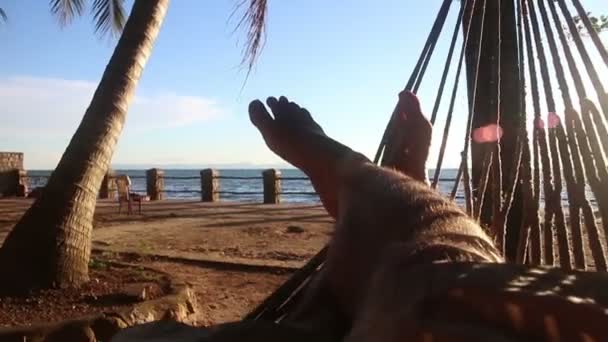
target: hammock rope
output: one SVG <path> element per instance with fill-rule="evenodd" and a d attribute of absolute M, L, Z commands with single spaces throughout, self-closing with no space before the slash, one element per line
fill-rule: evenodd
<path fill-rule="evenodd" d="M 567 139 L 572 157 L 575 180 L 567 180 L 570 188 L 568 188 L 570 225 L 572 235 L 575 269 L 586 269 L 586 257 L 584 252 L 583 231 L 581 224 L 581 211 L 583 214 L 584 226 L 587 227 L 588 241 L 596 267 L 600 270 L 606 270 L 606 261 L 599 240 L 599 234 L 592 208 L 585 195 L 585 176 L 573 125 L 572 116 L 577 114 L 574 109 L 569 94 L 567 83 L 562 82 L 565 107 L 565 118 L 566 134 L 560 127 L 560 142 Z M 574 59 L 563 29 L 563 25 L 559 17 L 554 2 L 550 1 L 548 3 L 555 29 L 558 35 L 569 70 L 579 99 L 586 99 L 586 93 L 580 73 Z M 564 168 L 565 171 L 572 170 L 567 164 Z M 605 127 L 599 124 L 598 128 Z"/>
<path fill-rule="evenodd" d="M 536 199 L 540 205 L 540 185 L 542 183 L 542 188 L 545 198 L 544 222 L 541 226 L 542 243 L 541 248 L 543 255 L 542 263 L 548 265 L 554 265 L 553 240 L 553 206 L 550 200 L 553 193 L 553 185 L 552 173 L 550 168 L 549 149 L 545 129 L 541 115 L 541 109 L 538 80 L 536 70 L 536 64 L 535 51 L 540 61 L 540 65 L 546 65 L 546 60 L 542 60 L 544 56 L 538 52 L 542 50 L 542 46 L 538 40 L 532 41 L 532 33 L 536 37 L 541 36 L 537 26 L 535 31 L 531 22 L 532 14 L 530 13 L 533 8 L 529 1 L 523 0 L 523 2 L 526 6 L 526 15 L 524 15 L 526 44 L 527 46 L 529 71 L 530 77 L 530 86 L 534 111 L 534 122 L 535 142 L 538 148 L 535 158 L 539 158 L 537 164 L 542 172 L 542 181 L 540 181 L 540 177 L 535 182 L 539 187 L 537 191 Z M 546 75 L 544 76 L 548 77 L 548 73 L 545 69 Z M 548 92 L 551 93 L 551 87 Z M 535 176 L 539 176 L 538 172 Z"/>
<path fill-rule="evenodd" d="M 451 200 L 455 200 L 456 195 L 459 188 L 460 182 L 459 180 L 462 178 L 462 174 L 463 166 L 461 161 L 461 164 L 458 169 L 457 173 L 456 178 L 457 181 L 454 182 L 452 190 L 450 194 L 450 198 Z"/>
<path fill-rule="evenodd" d="M 286 310 L 282 310 L 287 304 L 288 306 L 292 297 L 301 291 L 296 291 L 302 288 L 309 282 L 311 274 L 319 269 L 325 259 L 327 251 L 326 246 L 305 265 L 297 271 L 284 283 L 243 319 L 248 320 L 253 320 L 262 319 L 276 321 L 282 319 L 286 314 Z M 296 301 L 291 301 L 293 305 Z"/>
<path fill-rule="evenodd" d="M 431 57 L 448 15 L 449 14 L 450 2 L 446 0 L 444 0 L 429 34 L 421 55 L 404 89 L 417 91 L 424 76 Z"/>
<path fill-rule="evenodd" d="M 492 183 L 492 211 L 493 217 L 491 229 L 495 236 L 498 244 L 498 248 L 502 251 L 502 255 L 506 255 L 506 216 L 509 212 L 503 212 L 503 182 L 501 148 L 500 137 L 495 142 L 488 146 L 488 153 L 493 153 L 491 161 L 492 173 L 491 177 Z M 496 76 L 496 98 L 498 99 L 495 104 L 496 108 L 492 113 L 496 127 L 501 127 L 501 102 L 502 98 L 501 94 L 502 76 L 502 44 L 501 39 L 498 39 L 497 49 L 496 64 L 497 75 Z M 501 32 L 502 28 L 502 0 L 497 0 L 498 7 L 497 16 L 497 23 L 498 31 Z M 514 191 L 516 178 L 511 184 Z M 484 201 L 480 201 L 480 208 L 484 206 Z M 512 174 L 517 177 L 517 173 Z M 469 135 L 468 139 L 472 139 Z M 512 163 L 516 162 L 513 159 Z"/>
<path fill-rule="evenodd" d="M 567 144 L 567 137 L 561 121 L 556 128 L 557 138 L 561 157 L 564 165 L 563 169 L 567 188 L 567 193 L 569 204 L 570 231 L 573 245 L 572 250 L 574 258 L 574 268 L 581 269 L 586 269 L 582 230 L 580 224 L 580 213 L 581 201 L 580 183 L 576 181 L 573 172 L 581 170 L 580 159 L 572 157 L 576 152 L 576 147 Z M 543 2 L 541 1 L 539 6 L 546 34 L 548 38 L 551 53 L 563 102 L 567 111 L 573 110 L 573 103 L 571 98 L 568 84 L 565 78 L 565 73 L 560 61 L 553 31 L 551 29 L 549 18 Z M 559 31 L 563 48 L 565 45 L 564 54 L 568 55 L 569 51 L 563 32 Z M 556 12 L 553 4 L 549 4 L 551 5 L 554 20 Z M 568 56 L 566 61 L 571 61 L 572 56 Z M 570 269 L 570 264 L 568 264 L 566 268 Z M 556 21 L 555 25 L 560 25 Z M 584 197 L 584 189 L 582 193 Z"/>
<path fill-rule="evenodd" d="M 600 184 L 595 171 L 595 167 L 593 162 L 591 149 L 579 117 L 575 111 L 567 112 L 569 129 L 573 132 L 573 138 L 578 144 L 585 168 L 585 171 L 591 187 L 594 194 Z M 582 206 L 588 235 L 589 233 L 589 242 L 596 269 L 605 271 L 607 267 L 606 254 L 601 243 L 599 232 L 596 222 L 595 216 L 588 200 L 584 199 L 587 204 Z M 584 198 L 584 189 L 582 195 Z M 601 202 L 598 199 L 598 204 Z"/>
<path fill-rule="evenodd" d="M 608 134 L 605 119 L 608 114 L 608 99 L 597 72 L 582 41 L 581 35 L 564 1 L 560 0 L 558 4 L 569 28 L 570 33 L 590 79 L 604 113 L 603 118 L 595 106 L 585 95 L 584 87 L 579 83 L 579 98 L 581 102 L 581 115 L 584 126 L 578 128 L 577 139 L 585 167 L 589 185 L 597 201 L 602 219 L 604 237 L 608 239 L 608 201 L 604 190 L 608 184 L 608 177 L 605 158 L 605 154 L 608 148 Z M 573 0 L 574 5 L 583 16 L 580 16 L 583 21 L 588 20 L 586 13 L 582 8 L 580 2 Z M 588 229 L 592 230 L 595 225 L 591 226 L 587 225 Z M 576 83 L 576 68 L 573 74 Z M 593 38 L 595 32 L 589 32 Z M 597 50 L 605 51 L 603 47 Z M 588 232 L 594 235 L 596 232 Z M 601 253 L 605 255 L 604 249 Z"/>
<path fill-rule="evenodd" d="M 449 0 L 444 0 L 426 42 L 422 53 L 419 58 L 417 63 L 404 89 L 417 91 L 423 77 L 439 37 L 442 29 L 449 13 L 451 1 Z M 397 107 L 396 105 L 385 129 L 374 159 L 374 163 L 378 164 L 386 145 L 390 139 L 395 115 L 397 115 Z"/>
<path fill-rule="evenodd" d="M 481 9 L 482 7 L 481 20 L 481 25 L 479 42 L 475 68 L 473 88 L 469 110 L 467 117 L 466 129 L 464 141 L 464 146 L 462 154 L 462 163 L 461 165 L 463 172 L 462 171 L 465 193 L 465 207 L 467 214 L 471 215 L 473 204 L 471 182 L 468 165 L 468 154 L 472 131 L 473 119 L 475 112 L 480 67 L 482 51 L 482 45 L 484 37 L 483 33 L 484 29 L 486 14 L 487 0 L 482 0 Z M 476 9 L 473 5 L 472 12 Z M 456 181 L 459 182 L 458 178 Z"/>
<path fill-rule="evenodd" d="M 533 134 L 532 139 L 534 143 L 533 156 L 534 168 L 534 172 L 531 180 L 534 184 L 532 197 L 528 196 L 527 208 L 532 208 L 535 217 L 530 218 L 531 222 L 538 222 L 537 225 L 530 227 L 530 257 L 529 262 L 532 264 L 541 264 L 542 260 L 543 246 L 541 240 L 542 230 L 538 214 L 538 210 L 540 206 L 541 176 L 540 158 L 541 150 L 545 156 L 547 148 L 544 139 L 544 135 L 540 135 L 540 130 L 534 127 L 532 131 Z M 527 15 L 527 0 L 519 0 L 520 32 L 520 46 L 524 46 L 524 37 L 530 77 L 530 86 L 534 115 L 534 123 L 540 122 L 540 104 L 538 92 L 538 82 L 536 76 L 536 66 L 534 62 L 534 51 L 529 26 L 530 24 Z M 525 250 L 520 250 L 519 254 L 522 263 Z M 520 64 L 522 75 L 526 75 L 523 69 L 524 64 Z M 520 53 L 523 55 L 524 48 L 522 47 Z M 528 132 L 524 128 L 524 133 Z M 542 176 L 549 177 L 547 174 Z M 528 144 L 525 149 L 528 150 Z M 524 91 L 523 86 L 521 91 Z"/>
<path fill-rule="evenodd" d="M 531 241 L 540 242 L 540 224 L 538 216 L 538 204 L 535 200 L 532 176 L 531 157 L 529 147 L 530 143 L 526 128 L 527 116 L 526 92 L 525 87 L 520 87 L 520 109 L 519 140 L 520 166 L 519 171 L 521 175 L 523 211 L 516 254 L 515 263 L 524 263 L 526 260 L 526 253 L 528 253 L 531 263 L 540 264 L 540 245 L 534 244 Z M 524 56 L 523 17 L 523 7 L 521 1 L 518 1 L 516 10 L 517 16 L 517 22 L 519 71 L 519 75 L 521 84 L 526 84 L 526 77 L 525 75 L 526 63 Z"/>
<path fill-rule="evenodd" d="M 479 221 L 481 215 L 482 205 L 485 199 L 485 195 L 490 176 L 490 172 L 494 154 L 488 152 L 486 147 L 484 150 L 484 157 L 482 161 L 481 171 L 482 177 L 480 177 L 478 186 L 475 188 L 479 189 L 479 196 L 477 200 L 473 204 L 473 212 L 472 216 L 475 220 Z"/>
<path fill-rule="evenodd" d="M 469 5 L 467 4 L 464 6 L 462 6 L 458 15 L 458 18 L 455 24 L 449 49 L 441 79 L 438 89 L 430 120 L 431 124 L 435 124 L 436 119 L 447 80 L 452 63 L 453 57 L 454 52 L 460 31 L 460 29 L 465 12 L 465 8 Z M 468 40 L 468 31 L 466 35 L 465 41 Z M 460 56 L 460 60 L 462 60 L 464 56 Z M 472 19 L 472 15 L 470 21 Z"/>
<path fill-rule="evenodd" d="M 540 26 L 533 3 L 529 0 L 531 21 L 537 39 L 539 59 L 548 113 L 547 117 L 551 163 L 553 174 L 553 192 L 546 199 L 547 206 L 551 206 L 553 213 L 555 231 L 551 233 L 557 241 L 559 258 L 559 265 L 566 270 L 572 269 L 568 232 L 566 228 L 563 208 L 561 203 L 562 185 L 562 164 L 567 182 L 573 179 L 568 172 L 572 170 L 568 151 L 559 151 L 558 132 L 561 126 L 560 122 L 550 123 L 551 119 L 558 120 L 556 104 L 552 89 L 554 85 L 549 74 L 549 67 L 540 36 Z M 549 25 L 543 0 L 535 2 L 538 7 L 548 43 L 557 80 L 564 102 L 567 108 L 571 107 L 567 84 L 565 80 L 563 67 L 560 62 L 554 37 Z"/>
<path fill-rule="evenodd" d="M 606 66 L 608 66 L 608 52 L 603 44 L 600 39 L 598 34 L 594 28 L 592 23 L 586 12 L 581 4 L 579 0 L 572 0 L 574 5 L 583 24 L 588 32 L 589 36 L 590 36 L 592 41 L 596 47 Z"/>
<path fill-rule="evenodd" d="M 449 135 L 454 109 L 458 91 L 458 87 L 463 66 L 464 65 L 466 48 L 469 43 L 469 39 L 471 35 L 471 25 L 473 18 L 475 2 L 477 1 L 473 0 L 461 7 L 461 18 L 467 13 L 470 12 L 467 22 L 467 28 L 464 40 L 463 40 L 457 68 L 454 80 L 450 102 L 447 114 L 437 163 L 431 187 L 436 188 L 440 177 L 442 165 Z M 455 184 L 459 184 L 458 180 Z"/>
<path fill-rule="evenodd" d="M 587 71 L 588 75 L 595 90 L 604 114 L 604 118 L 608 120 L 608 96 L 600 80 L 597 70 L 596 70 L 584 44 L 580 33 L 568 8 L 564 0 L 557 0 L 562 13 L 566 20 L 567 26 L 569 27 L 571 36 L 577 48 L 583 63 Z M 585 13 L 582 14 L 586 17 Z"/>

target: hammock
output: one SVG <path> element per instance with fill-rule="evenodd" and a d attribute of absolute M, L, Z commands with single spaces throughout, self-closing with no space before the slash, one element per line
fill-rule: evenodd
<path fill-rule="evenodd" d="M 603 63 L 593 63 L 588 49 L 565 0 L 505 0 L 499 1 L 470 0 L 461 2 L 430 120 L 435 124 L 456 50 L 459 34 L 464 33 L 459 54 L 432 186 L 437 187 L 442 168 L 463 66 L 468 66 L 469 107 L 460 165 L 450 196 L 453 200 L 462 185 L 466 211 L 488 229 L 509 261 L 521 264 L 558 266 L 566 270 L 574 269 L 604 271 L 608 269 L 606 251 L 608 232 L 608 172 L 606 156 L 608 152 L 608 96 L 599 77 L 599 71 L 608 68 L 608 54 L 579 0 L 570 0 Z M 261 319 L 279 322 L 289 315 L 316 272 L 322 268 L 327 251 L 325 247 L 244 319 Z M 404 89 L 417 93 L 447 19 L 453 0 L 444 0 L 417 63 Z M 509 119 L 516 124 L 508 127 L 515 138 L 480 144 L 472 143 L 471 135 L 482 121 L 504 126 Z M 515 75 L 502 75 L 501 57 L 508 58 L 507 51 L 502 51 L 502 38 L 515 26 Z M 519 90 L 515 113 L 500 114 L 501 101 L 513 101 L 500 92 L 503 78 L 514 77 Z M 494 58 L 493 83 L 483 84 L 497 101 L 483 97 L 478 85 L 482 72 L 482 62 L 489 62 L 483 54 L 485 46 L 490 46 Z M 392 139 L 394 109 L 374 159 L 375 163 L 384 165 L 383 152 Z M 512 10 L 514 24 L 509 27 L 500 21 L 503 9 Z M 493 114 L 483 113 L 476 108 L 480 104 L 496 106 Z M 558 113 L 555 84 L 560 94 L 563 113 Z M 597 220 L 591 203 L 597 204 L 601 221 Z M 565 191 L 568 204 L 565 210 L 562 204 L 562 195 Z M 505 159 L 505 147 L 515 152 Z M 584 68 L 580 70 L 575 58 L 581 59 Z M 577 104 L 570 91 L 571 85 L 575 89 Z"/>

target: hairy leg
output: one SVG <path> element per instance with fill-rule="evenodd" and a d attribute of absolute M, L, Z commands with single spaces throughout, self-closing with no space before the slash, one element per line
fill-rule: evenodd
<path fill-rule="evenodd" d="M 488 260 L 501 260 L 491 242 L 481 228 L 452 203 L 417 180 L 400 172 L 378 167 L 359 154 L 325 135 L 307 111 L 282 96 L 279 100 L 271 98 L 267 101 L 274 114 L 273 119 L 259 101 L 254 101 L 250 106 L 250 116 L 252 121 L 261 132 L 268 146 L 281 157 L 303 170 L 311 178 L 326 207 L 337 219 L 336 230 L 331 242 L 326 264 L 330 286 L 345 314 L 352 316 L 384 248 L 390 243 L 396 241 L 410 241 L 419 249 L 446 245 L 479 253 Z M 422 117 L 415 97 L 406 94 L 402 96 L 403 107 L 414 113 L 410 118 Z M 428 156 L 428 140 L 425 152 L 417 154 L 412 151 L 411 155 Z M 401 144 L 412 147 L 413 141 Z"/>
<path fill-rule="evenodd" d="M 345 176 L 341 174 L 342 170 L 370 161 L 361 155 L 328 137 L 307 110 L 283 97 L 278 99 L 271 97 L 266 101 L 272 112 L 272 117 L 260 101 L 253 101 L 249 107 L 250 119 L 260 131 L 267 145 L 278 155 L 303 171 L 309 176 L 314 187 L 318 192 L 325 207 L 332 216 L 336 217 L 340 203 L 337 197 Z M 400 93 L 399 107 L 400 111 L 399 121 L 396 123 L 398 128 L 387 153 L 387 166 L 406 174 L 411 173 L 412 178 L 422 181 L 426 180 L 425 164 L 430 144 L 431 134 L 431 125 L 423 116 L 417 98 L 411 93 Z M 325 272 L 313 277 L 312 284 L 307 290 L 303 302 L 309 304 L 301 307 L 288 318 L 292 320 L 305 320 L 310 323 L 322 316 L 328 316 L 329 311 L 335 311 L 332 305 L 325 304 L 320 307 L 317 303 L 328 303 Z"/>
<path fill-rule="evenodd" d="M 335 230 L 328 253 L 326 265 L 330 278 L 331 286 L 340 300 L 340 305 L 351 315 L 360 310 L 361 301 L 368 289 L 369 281 L 373 274 L 385 261 L 381 259 L 386 249 L 396 243 L 407 248 L 408 261 L 413 265 L 438 261 L 472 260 L 490 262 L 501 262 L 502 258 L 492 241 L 478 224 L 472 220 L 461 210 L 443 196 L 417 180 L 408 177 L 399 172 L 378 167 L 370 163 L 353 163 L 341 173 L 343 181 L 339 198 L 341 204 Z"/>

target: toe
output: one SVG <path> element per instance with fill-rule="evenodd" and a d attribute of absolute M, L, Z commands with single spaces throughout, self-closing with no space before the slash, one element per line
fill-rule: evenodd
<path fill-rule="evenodd" d="M 268 97 L 266 101 L 266 103 L 273 113 L 279 110 L 279 105 L 278 100 L 274 97 Z"/>
<path fill-rule="evenodd" d="M 279 122 L 283 121 L 286 117 L 288 103 L 287 99 L 283 96 L 281 96 L 278 100 L 274 97 L 270 97 L 267 99 L 267 103 L 270 108 L 271 109 L 275 119 L 279 121 Z"/>
<path fill-rule="evenodd" d="M 399 125 L 407 127 L 414 132 L 422 134 L 423 131 L 426 134 L 430 130 L 432 130 L 432 125 L 422 112 L 420 102 L 416 95 L 409 91 L 404 91 L 399 94 L 399 113 L 398 117 Z"/>
<path fill-rule="evenodd" d="M 249 114 L 251 122 L 263 133 L 267 132 L 271 127 L 273 123 L 273 119 L 272 118 L 261 101 L 257 100 L 253 100 L 249 105 Z"/>
<path fill-rule="evenodd" d="M 309 121 L 314 121 L 311 114 L 310 113 L 306 108 L 301 108 L 300 112 L 302 117 Z"/>
<path fill-rule="evenodd" d="M 294 124 L 300 124 L 307 125 L 307 127 L 312 120 L 309 113 L 308 112 L 308 117 L 302 109 L 297 103 L 293 102 L 289 102 L 286 106 L 286 112 L 288 112 L 290 116 L 290 120 L 292 120 Z"/>
<path fill-rule="evenodd" d="M 299 113 L 301 110 L 301 108 L 297 103 L 293 102 L 289 102 L 287 106 L 288 110 L 293 113 Z"/>
<path fill-rule="evenodd" d="M 420 103 L 416 95 L 409 91 L 404 91 L 399 94 L 399 106 L 401 111 L 409 115 L 422 115 Z"/>
<path fill-rule="evenodd" d="M 276 119 L 280 121 L 281 121 L 285 120 L 289 122 L 292 117 L 293 116 L 289 114 L 292 114 L 290 104 L 288 100 L 285 96 L 280 96 L 278 100 L 277 107 L 277 111 L 272 110 L 274 114 Z"/>

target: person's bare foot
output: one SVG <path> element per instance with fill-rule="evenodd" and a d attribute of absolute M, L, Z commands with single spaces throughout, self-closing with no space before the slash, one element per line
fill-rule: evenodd
<path fill-rule="evenodd" d="M 404 91 L 399 94 L 398 112 L 395 120 L 393 132 L 389 142 L 386 147 L 382 162 L 382 166 L 393 168 L 415 179 L 428 183 L 428 177 L 426 167 L 426 162 L 428 157 L 432 135 L 432 126 L 430 122 L 422 113 L 420 103 L 416 95 L 408 91 Z"/>
<path fill-rule="evenodd" d="M 267 103 L 273 114 L 274 118 L 270 115 L 261 101 L 257 100 L 251 102 L 249 106 L 249 113 L 251 121 L 259 130 L 269 148 L 282 158 L 303 171 L 311 180 L 313 186 L 319 195 L 326 210 L 335 218 L 338 210 L 338 195 L 340 180 L 338 176 L 338 163 L 346 157 L 354 156 L 368 162 L 366 158 L 327 136 L 319 124 L 315 122 L 309 112 L 295 103 L 290 101 L 282 95 L 278 100 L 273 97 L 268 98 Z"/>

